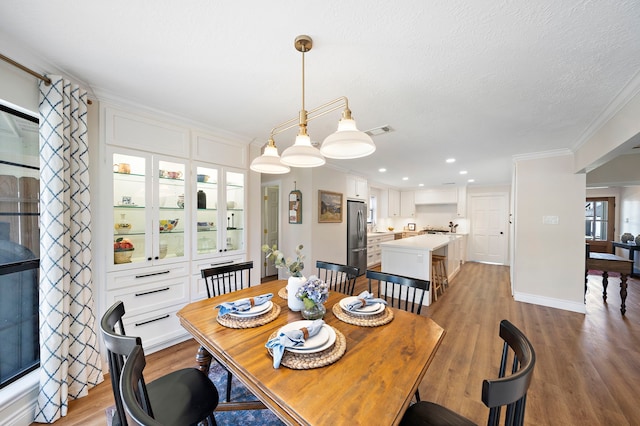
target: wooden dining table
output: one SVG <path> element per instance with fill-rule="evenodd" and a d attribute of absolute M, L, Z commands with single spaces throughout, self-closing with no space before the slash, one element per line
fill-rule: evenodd
<path fill-rule="evenodd" d="M 286 281 L 276 280 L 224 295 L 191 303 L 182 308 L 177 314 L 182 325 L 205 349 L 223 365 L 286 424 L 321 425 L 394 425 L 399 423 L 425 374 L 445 334 L 445 330 L 429 318 L 392 308 L 393 319 L 389 323 L 374 327 L 366 327 L 343 322 L 333 314 L 331 307 L 347 295 L 331 291 L 326 306 L 325 322 L 346 337 L 346 350 L 343 356 L 325 367 L 306 369 L 274 368 L 273 359 L 265 346 L 270 336 L 286 324 L 303 319 L 300 313 L 289 310 L 286 300 L 277 293 L 286 286 Z M 272 302 L 281 308 L 280 314 L 271 323 L 251 328 L 227 328 L 216 320 L 218 313 L 216 306 L 223 302 L 260 295 L 273 292 Z"/>

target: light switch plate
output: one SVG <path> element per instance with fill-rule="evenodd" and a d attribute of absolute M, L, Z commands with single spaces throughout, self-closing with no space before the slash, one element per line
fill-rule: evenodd
<path fill-rule="evenodd" d="M 543 216 L 543 224 L 550 225 L 558 225 L 559 221 L 559 220 L 558 216 L 554 216 L 548 215 L 547 216 Z"/>

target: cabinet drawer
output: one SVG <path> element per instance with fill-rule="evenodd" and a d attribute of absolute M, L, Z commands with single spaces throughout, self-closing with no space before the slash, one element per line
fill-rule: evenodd
<path fill-rule="evenodd" d="M 150 311 L 177 304 L 186 304 L 189 300 L 189 281 L 187 276 L 164 280 L 154 283 L 125 287 L 113 290 L 107 291 L 107 306 L 110 306 L 118 300 L 123 301 L 127 314 L 134 315 L 143 314 Z"/>
<path fill-rule="evenodd" d="M 178 305 L 159 310 L 153 311 L 138 315 L 132 315 L 127 311 L 123 319 L 125 330 L 127 335 L 138 336 L 142 339 L 143 346 L 146 353 L 151 353 L 153 346 L 161 345 L 167 341 L 186 335 L 187 331 L 181 326 L 176 314 L 183 305 Z"/>
<path fill-rule="evenodd" d="M 237 256 L 235 257 L 211 258 L 198 261 L 191 262 L 191 274 L 201 276 L 201 270 L 208 268 L 227 265 L 244 261 L 244 256 Z M 257 273 L 259 274 L 259 270 Z"/>
<path fill-rule="evenodd" d="M 125 287 L 136 287 L 147 284 L 154 283 L 164 280 L 174 280 L 178 278 L 183 279 L 188 276 L 188 264 L 186 263 L 170 265 L 164 267 L 160 266 L 156 266 L 148 268 L 141 268 L 134 270 L 120 271 L 107 274 L 106 290 L 112 290 Z"/>

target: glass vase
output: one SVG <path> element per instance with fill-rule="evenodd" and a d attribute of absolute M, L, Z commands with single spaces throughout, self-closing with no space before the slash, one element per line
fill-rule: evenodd
<path fill-rule="evenodd" d="M 315 304 L 308 308 L 306 306 L 300 311 L 304 319 L 311 320 L 315 320 L 323 318 L 326 312 L 326 307 L 322 304 Z"/>

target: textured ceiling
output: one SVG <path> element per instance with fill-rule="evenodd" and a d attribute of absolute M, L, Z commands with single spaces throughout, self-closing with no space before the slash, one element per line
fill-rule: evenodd
<path fill-rule="evenodd" d="M 465 182 L 472 177 L 479 186 L 510 183 L 512 156 L 558 149 L 575 149 L 620 93 L 638 78 L 640 63 L 640 3 L 636 0 L 550 0 L 530 1 L 482 0 L 426 2 L 422 1 L 279 1 L 145 0 L 76 1 L 68 0 L 1 0 L 0 5 L 0 52 L 44 72 L 61 72 L 83 83 L 98 99 L 119 99 L 164 111 L 240 135 L 245 141 L 263 145 L 273 126 L 296 116 L 301 106 L 301 55 L 293 47 L 294 37 L 306 33 L 314 39 L 314 49 L 306 55 L 306 109 L 346 95 L 361 131 L 389 124 L 395 131 L 374 138 L 378 150 L 367 158 L 332 163 L 378 182 L 403 189 Z M 339 112 L 309 122 L 311 139 L 320 143 L 336 127 Z M 280 151 L 293 143 L 295 129 L 275 138 Z M 453 165 L 444 163 L 449 156 L 458 159 Z M 382 174 L 377 171 L 381 166 L 389 170 Z"/>

